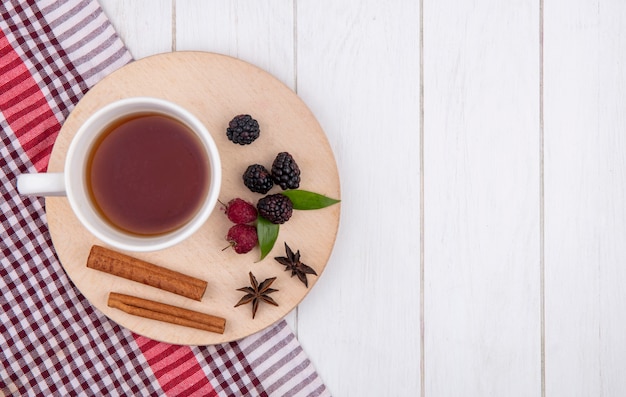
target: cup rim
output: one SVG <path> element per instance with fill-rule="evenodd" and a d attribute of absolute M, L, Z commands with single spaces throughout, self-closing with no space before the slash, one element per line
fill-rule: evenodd
<path fill-rule="evenodd" d="M 208 219 L 217 204 L 221 185 L 221 162 L 216 143 L 205 125 L 194 115 L 183 107 L 175 103 L 161 98 L 139 96 L 116 100 L 98 109 L 83 122 L 70 142 L 65 161 L 64 174 L 67 198 L 74 213 L 84 227 L 97 238 L 106 244 L 121 250 L 137 252 L 147 252 L 165 249 L 180 243 L 195 233 Z M 191 219 L 181 227 L 166 233 L 150 236 L 142 236 L 126 233 L 113 226 L 99 215 L 92 205 L 87 202 L 85 171 L 85 161 L 92 149 L 93 143 L 103 130 L 112 122 L 126 116 L 147 111 L 165 114 L 182 122 L 196 134 L 203 143 L 210 165 L 210 181 L 204 202 Z M 97 133 L 93 133 L 93 124 L 97 124 Z M 97 226 L 92 220 L 97 217 Z"/>

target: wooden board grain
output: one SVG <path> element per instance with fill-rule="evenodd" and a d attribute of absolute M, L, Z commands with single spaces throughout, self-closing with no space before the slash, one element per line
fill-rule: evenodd
<path fill-rule="evenodd" d="M 314 211 L 297 211 L 289 222 L 282 226 L 276 246 L 266 259 L 257 263 L 259 253 L 257 249 L 247 255 L 238 255 L 231 250 L 221 251 L 227 244 L 224 238 L 231 223 L 217 208 L 205 226 L 189 240 L 167 250 L 133 256 L 209 281 L 209 287 L 202 302 L 196 302 L 85 268 L 89 248 L 98 241 L 86 232 L 72 213 L 66 198 L 46 198 L 46 205 L 52 238 L 60 260 L 74 283 L 92 304 L 113 320 L 139 334 L 161 341 L 178 344 L 203 345 L 219 343 L 240 339 L 272 324 L 284 316 L 298 304 L 315 284 L 319 277 L 311 277 L 308 290 L 271 258 L 284 255 L 283 242 L 301 251 L 303 261 L 322 274 L 332 250 L 339 223 L 340 205 Z M 109 76 L 89 91 L 68 118 L 54 147 L 49 167 L 50 172 L 62 170 L 68 145 L 79 125 L 92 113 L 106 104 L 118 99 L 135 96 L 150 96 L 162 98 L 181 104 L 197 116 L 208 128 L 215 140 L 221 155 L 223 180 L 220 198 L 224 203 L 235 197 L 241 197 L 255 203 L 262 195 L 250 192 L 242 183 L 241 176 L 248 164 L 258 163 L 270 166 L 277 152 L 288 151 L 294 155 L 302 171 L 301 188 L 340 199 L 339 177 L 334 157 L 324 133 L 314 116 L 294 92 L 266 72 L 248 63 L 226 56 L 201 52 L 175 52 L 148 57 L 130 64 Z M 110 291 L 133 294 L 227 318 L 226 332 L 222 335 L 209 333 L 137 318 L 107 307 L 106 297 Z M 248 285 L 249 270 L 262 280 L 268 277 L 279 276 L 274 285 L 280 291 L 273 295 L 281 306 L 262 306 L 253 321 L 249 307 L 232 308 L 242 294 L 235 289 Z M 232 116 L 249 112 L 259 121 L 262 131 L 259 139 L 249 146 L 235 145 L 226 138 L 225 129 Z M 272 192 L 281 191 L 276 186 Z"/>

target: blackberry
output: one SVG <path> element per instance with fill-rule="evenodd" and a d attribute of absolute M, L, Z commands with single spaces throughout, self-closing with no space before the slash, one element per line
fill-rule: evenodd
<path fill-rule="evenodd" d="M 257 204 L 257 207 L 259 214 L 269 221 L 275 224 L 282 224 L 289 220 L 293 212 L 293 205 L 291 201 L 287 196 L 280 194 L 273 194 L 260 199 Z"/>
<path fill-rule="evenodd" d="M 278 184 L 283 190 L 290 189 L 296 189 L 299 187 L 300 179 L 300 170 L 292 155 L 287 152 L 281 152 L 276 156 L 271 169 L 272 176 L 276 184 Z"/>
<path fill-rule="evenodd" d="M 235 143 L 242 145 L 246 145 L 251 143 L 258 138 L 260 134 L 260 130 L 258 122 L 249 115 L 245 114 L 236 116 L 231 120 L 227 129 L 226 132 L 228 139 Z"/>
<path fill-rule="evenodd" d="M 274 184 L 272 176 L 268 170 L 262 165 L 258 164 L 254 164 L 249 166 L 248 166 L 242 177 L 244 183 L 251 191 L 260 193 L 265 194 L 272 188 Z"/>

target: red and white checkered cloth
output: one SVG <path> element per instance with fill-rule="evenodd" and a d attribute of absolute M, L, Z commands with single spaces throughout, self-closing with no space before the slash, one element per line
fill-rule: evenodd
<path fill-rule="evenodd" d="M 0 122 L 1 153 L 0 278 L 0 395 L 15 396 L 133 395 L 198 396 L 324 396 L 330 395 L 296 338 L 284 321 L 260 333 L 239 341 L 217 346 L 182 346 L 165 344 L 136 335 L 112 322 L 94 308 L 74 287 L 57 259 L 48 230 L 43 199 L 18 196 L 15 185 L 17 174 L 46 170 L 52 146 L 64 120 L 83 95 L 103 77 L 133 60 L 95 0 L 2 0 L 0 7 Z"/>

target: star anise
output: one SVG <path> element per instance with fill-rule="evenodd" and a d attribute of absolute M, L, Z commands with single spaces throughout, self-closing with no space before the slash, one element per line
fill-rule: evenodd
<path fill-rule="evenodd" d="M 247 292 L 234 307 L 235 307 L 252 302 L 252 318 L 254 318 L 261 300 L 275 306 L 278 306 L 274 299 L 267 294 L 278 291 L 278 290 L 269 287 L 276 279 L 276 277 L 266 279 L 259 284 L 252 272 L 249 272 L 250 284 L 252 285 L 237 289 L 237 291 Z"/>
<path fill-rule="evenodd" d="M 307 274 L 317 275 L 314 269 L 300 261 L 300 254 L 299 250 L 294 254 L 285 241 L 286 257 L 275 257 L 274 259 L 286 267 L 285 271 L 291 271 L 291 276 L 297 275 L 300 281 L 308 288 Z"/>

